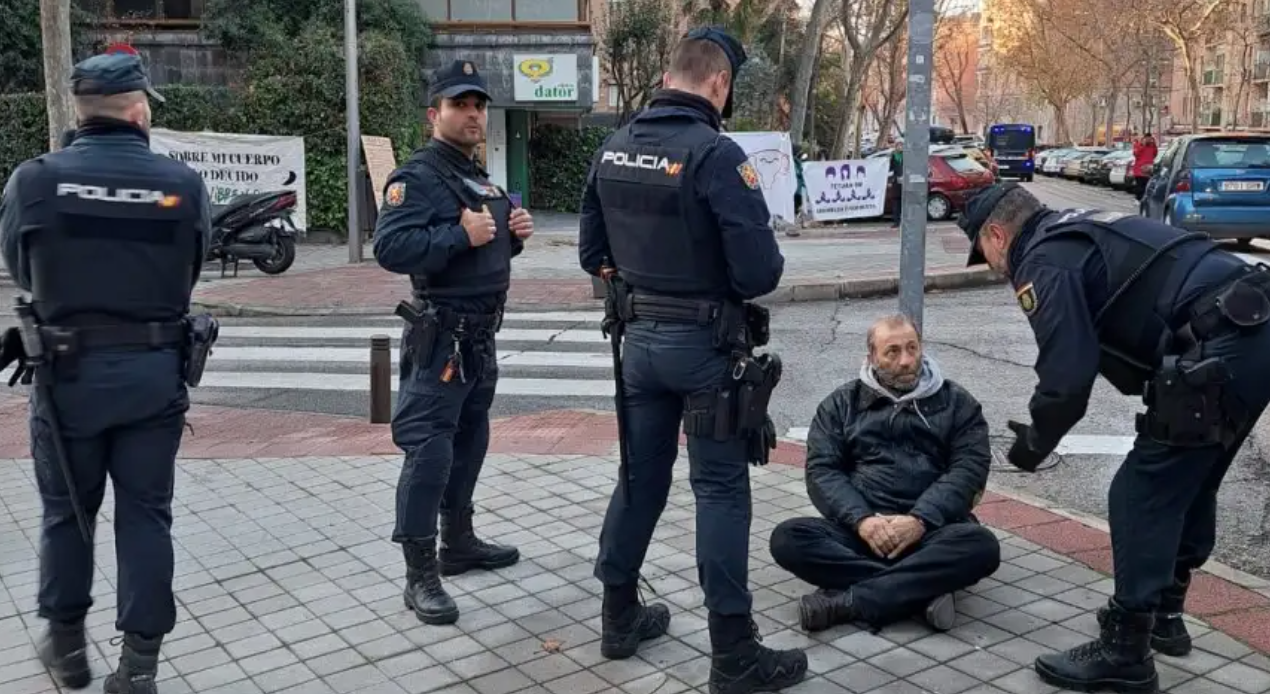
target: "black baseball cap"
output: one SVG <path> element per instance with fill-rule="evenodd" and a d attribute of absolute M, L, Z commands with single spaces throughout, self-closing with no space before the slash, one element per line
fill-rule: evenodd
<path fill-rule="evenodd" d="M 487 100 L 491 99 L 485 79 L 480 75 L 474 63 L 470 61 L 455 60 L 448 66 L 436 70 L 429 90 L 429 98 L 454 98 L 464 94 L 473 93 L 479 94 Z"/>
<path fill-rule="evenodd" d="M 72 71 L 71 82 L 73 95 L 98 95 L 105 96 L 138 91 L 144 92 L 151 98 L 159 102 L 165 102 L 164 97 L 154 90 L 149 79 L 149 75 L 138 54 L 124 52 L 112 52 L 91 57 L 75 65 Z"/>
<path fill-rule="evenodd" d="M 725 119 L 732 115 L 737 76 L 741 68 L 748 59 L 741 43 L 719 27 L 702 27 L 690 31 L 684 39 L 703 40 L 708 40 L 719 46 L 724 52 L 728 59 L 731 66 L 732 80 L 727 99 L 721 114 Z"/>
<path fill-rule="evenodd" d="M 977 243 L 981 228 L 995 208 L 1006 195 L 1013 190 L 1020 187 L 1017 183 L 1010 182 L 991 185 L 981 190 L 969 199 L 958 221 L 958 225 L 970 241 L 970 249 L 967 260 L 967 266 L 987 263 L 987 261 Z"/>

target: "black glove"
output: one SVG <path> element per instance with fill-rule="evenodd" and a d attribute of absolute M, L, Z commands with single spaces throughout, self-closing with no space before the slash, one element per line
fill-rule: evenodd
<path fill-rule="evenodd" d="M 1031 427 L 1011 419 L 1006 425 L 1016 434 L 1016 439 L 1007 455 L 1008 461 L 1019 469 L 1028 472 L 1035 472 L 1041 463 L 1048 457 L 1048 453 L 1041 453 L 1031 448 L 1028 443 L 1031 433 Z"/>
<path fill-rule="evenodd" d="M 0 372 L 4 371 L 10 364 L 16 361 L 17 365 L 9 381 L 9 386 L 13 387 L 20 379 L 25 386 L 31 383 L 32 370 L 27 363 L 27 356 L 20 332 L 17 327 L 9 327 L 0 338 Z"/>

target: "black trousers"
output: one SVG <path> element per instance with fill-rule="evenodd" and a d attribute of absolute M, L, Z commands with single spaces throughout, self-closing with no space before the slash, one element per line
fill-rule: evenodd
<path fill-rule="evenodd" d="M 809 517 L 786 520 L 774 529 L 771 539 L 771 554 L 778 564 L 802 580 L 825 589 L 852 590 L 854 606 L 864 621 L 881 626 L 913 616 L 935 598 L 970 586 L 995 572 L 1000 562 L 1000 543 L 990 530 L 975 523 L 954 523 L 929 532 L 908 552 L 894 561 L 876 556 L 865 542 L 854 533 L 827 519 Z"/>
<path fill-rule="evenodd" d="M 1191 448 L 1170 446 L 1140 434 L 1113 479 L 1108 494 L 1109 521 L 1115 578 L 1115 600 L 1125 609 L 1136 612 L 1152 611 L 1159 607 L 1163 591 L 1176 581 L 1184 582 L 1211 557 L 1216 539 L 1218 493 L 1224 477 L 1270 400 L 1270 363 L 1264 356 L 1270 352 L 1270 326 L 1264 326 L 1246 334 L 1230 333 L 1204 344 L 1202 358 L 1218 357 L 1224 360 L 1233 378 L 1227 386 L 1246 410 L 1247 419 L 1237 431 L 1237 438 L 1228 448 L 1217 444 Z"/>

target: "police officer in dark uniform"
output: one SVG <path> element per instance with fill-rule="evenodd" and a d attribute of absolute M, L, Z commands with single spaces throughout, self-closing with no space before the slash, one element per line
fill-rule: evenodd
<path fill-rule="evenodd" d="M 968 264 L 984 263 L 1010 280 L 1037 339 L 1039 382 L 1030 403 L 1031 424 L 1009 423 L 1017 438 L 1007 456 L 1013 464 L 1030 472 L 1055 449 L 1065 434 L 1084 416 L 1095 378 L 1100 374 L 1123 394 L 1141 396 L 1147 409 L 1136 420 L 1138 437 L 1110 485 L 1108 501 L 1115 575 L 1115 595 L 1099 613 L 1100 638 L 1063 653 L 1042 655 L 1034 665 L 1043 680 L 1055 686 L 1081 691 L 1155 692 L 1158 680 L 1151 649 L 1173 656 L 1186 654 L 1192 645 L 1181 615 L 1191 575 L 1207 561 L 1215 544 L 1217 492 L 1225 474 L 1270 399 L 1270 329 L 1270 273 L 1265 265 L 1252 266 L 1199 233 L 1188 232 L 1144 218 L 1090 210 L 1049 211 L 1026 188 L 1007 184 L 991 187 L 972 200 L 960 223 L 973 244 Z"/>
<path fill-rule="evenodd" d="M 671 617 L 665 604 L 641 605 L 636 581 L 671 485 L 681 419 L 688 439 L 692 486 L 697 502 L 697 558 L 707 608 L 713 657 L 709 687 L 716 694 L 779 690 L 803 679 L 808 661 L 801 651 L 775 651 L 759 645 L 747 583 L 751 505 L 747 462 L 766 463 L 765 443 L 740 432 L 740 410 L 757 417 L 760 428 L 777 375 L 756 367 L 747 348 L 765 342 L 752 333 L 767 332 L 765 311 L 746 302 L 776 290 L 784 267 L 758 177 L 739 144 L 720 133 L 721 119 L 731 114 L 734 78 L 746 57 L 738 41 L 716 29 L 698 29 L 687 35 L 673 51 L 663 85 L 646 108 L 607 140 L 594 159 L 582 201 L 579 253 L 582 269 L 609 282 L 608 330 L 625 332 L 617 374 L 617 409 L 625 461 L 602 530 L 595 574 L 604 586 L 601 649 L 604 657 L 619 659 L 634 655 L 640 643 L 665 634 Z M 752 372 L 764 383 L 747 390 L 736 385 Z"/>
<path fill-rule="evenodd" d="M 210 228 L 208 196 L 202 178 L 191 167 L 149 150 L 150 98 L 159 100 L 137 55 L 108 53 L 75 65 L 71 85 L 80 124 L 69 147 L 22 163 L 7 183 L 0 212 L 0 231 L 4 260 L 18 286 L 31 294 L 32 323 L 44 353 L 55 357 L 35 373 L 30 428 L 37 483 L 44 506 L 38 612 L 50 625 L 39 646 L 39 656 L 60 684 L 76 690 L 91 683 L 83 620 L 90 607 L 94 565 L 92 539 L 82 535 L 77 512 L 82 512 L 85 532 L 91 536 L 109 475 L 115 492 L 116 551 L 119 569 L 117 629 L 125 633 L 118 670 L 107 677 L 104 690 L 111 694 L 153 694 L 161 640 L 174 626 L 172 510 L 175 461 L 189 404 L 186 381 L 189 301 L 202 266 Z M 5 335 L 5 353 L 18 337 L 14 328 Z"/>
<path fill-rule="evenodd" d="M 473 533 L 473 495 L 490 441 L 489 413 L 499 378 L 494 335 L 499 328 L 510 282 L 510 264 L 534 229 L 530 213 L 514 206 L 505 191 L 490 182 L 488 173 L 474 160 L 476 149 L 485 139 L 489 96 L 485 81 L 471 61 L 458 61 L 436 72 L 429 92 L 432 139 L 389 176 L 374 236 L 375 255 L 382 268 L 410 276 L 414 297 L 397 308 L 406 323 L 401 342 L 399 395 L 392 423 L 393 440 L 406 453 L 397 491 L 397 518 L 392 541 L 402 544 L 407 570 L 404 603 L 426 624 L 453 624 L 459 617 L 458 607 L 443 587 L 440 576 L 508 567 L 520 560 L 517 548 L 486 543 Z M 440 520 L 440 548 L 438 553 L 438 516 Z"/>

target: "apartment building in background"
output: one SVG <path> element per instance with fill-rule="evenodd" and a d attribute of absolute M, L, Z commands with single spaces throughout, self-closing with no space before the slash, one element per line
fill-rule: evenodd
<path fill-rule="evenodd" d="M 1224 29 L 1215 33 L 1196 53 L 1193 66 L 1199 82 L 1198 94 L 1192 92 L 1188 84 L 1184 62 L 1179 58 L 1174 61 L 1172 72 L 1173 88 L 1169 102 L 1173 131 L 1188 131 L 1196 113 L 1200 130 L 1209 131 L 1228 129 L 1270 131 L 1270 0 L 1245 0 L 1234 3 Z"/>

